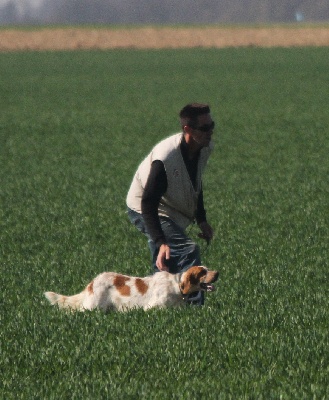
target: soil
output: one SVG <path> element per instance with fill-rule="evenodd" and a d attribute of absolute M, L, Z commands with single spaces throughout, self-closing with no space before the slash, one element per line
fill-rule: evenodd
<path fill-rule="evenodd" d="M 329 27 L 300 27 L 295 26 L 291 27 L 244 28 L 240 27 L 231 28 L 217 27 L 194 28 L 164 27 L 116 28 L 109 29 L 103 28 L 90 29 L 86 28 L 49 28 L 32 30 L 4 29 L 0 30 L 0 52 L 35 50 L 39 51 L 48 50 L 106 49 L 121 48 L 152 49 L 202 47 L 208 48 L 241 47 L 253 46 L 260 47 L 285 47 L 308 46 L 329 46 Z"/>

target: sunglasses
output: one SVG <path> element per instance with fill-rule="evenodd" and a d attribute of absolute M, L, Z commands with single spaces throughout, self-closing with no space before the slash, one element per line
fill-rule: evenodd
<path fill-rule="evenodd" d="M 214 129 L 215 125 L 215 124 L 214 120 L 211 124 L 206 124 L 199 127 L 195 127 L 191 126 L 193 129 L 198 130 L 202 132 L 208 132 Z"/>

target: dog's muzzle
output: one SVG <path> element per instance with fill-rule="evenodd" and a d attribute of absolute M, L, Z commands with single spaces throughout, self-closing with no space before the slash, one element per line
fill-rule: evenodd
<path fill-rule="evenodd" d="M 201 290 L 209 292 L 211 292 L 215 290 L 215 286 L 213 284 L 209 283 L 201 283 L 200 286 Z"/>

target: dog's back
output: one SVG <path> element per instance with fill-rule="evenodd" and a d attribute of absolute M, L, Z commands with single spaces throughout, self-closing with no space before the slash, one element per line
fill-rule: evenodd
<path fill-rule="evenodd" d="M 177 277 L 167 272 L 160 272 L 148 277 L 141 278 L 124 275 L 113 272 L 104 272 L 96 277 L 81 293 L 71 296 L 67 296 L 51 292 L 46 292 L 45 295 L 52 305 L 57 305 L 61 308 L 83 311 L 98 308 L 103 311 L 107 311 L 111 309 L 121 311 L 127 310 L 133 308 L 140 308 L 147 309 L 155 306 L 160 307 L 179 305 L 183 302 L 180 294 Z"/>
<path fill-rule="evenodd" d="M 105 272 L 99 275 L 79 294 L 72 296 L 66 296 L 51 292 L 46 292 L 45 295 L 52 305 L 56 304 L 61 308 L 76 310 L 92 310 L 96 308 L 103 310 L 103 311 L 114 310 L 122 311 L 134 308 L 142 308 L 145 310 L 154 307 L 180 306 L 186 304 L 185 299 L 187 295 L 200 291 L 214 291 L 213 283 L 218 279 L 218 272 L 214 271 L 209 271 L 205 266 L 193 266 L 186 271 L 179 274 L 172 274 L 163 271 L 144 278 L 127 276 L 113 272 Z"/>

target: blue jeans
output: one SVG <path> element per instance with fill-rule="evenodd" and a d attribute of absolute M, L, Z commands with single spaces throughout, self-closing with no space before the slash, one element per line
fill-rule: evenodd
<path fill-rule="evenodd" d="M 161 227 L 164 233 L 167 243 L 170 248 L 170 259 L 165 261 L 169 269 L 169 272 L 174 274 L 184 271 L 193 266 L 198 265 L 202 265 L 199 246 L 186 235 L 185 231 L 169 218 L 160 216 Z M 153 273 L 159 272 L 156 262 L 159 250 L 147 231 L 142 215 L 128 208 L 128 217 L 138 230 L 146 236 L 148 240 L 148 244 L 151 254 Z M 204 305 L 204 296 L 203 292 L 197 292 L 190 297 L 188 302 L 191 304 Z"/>

